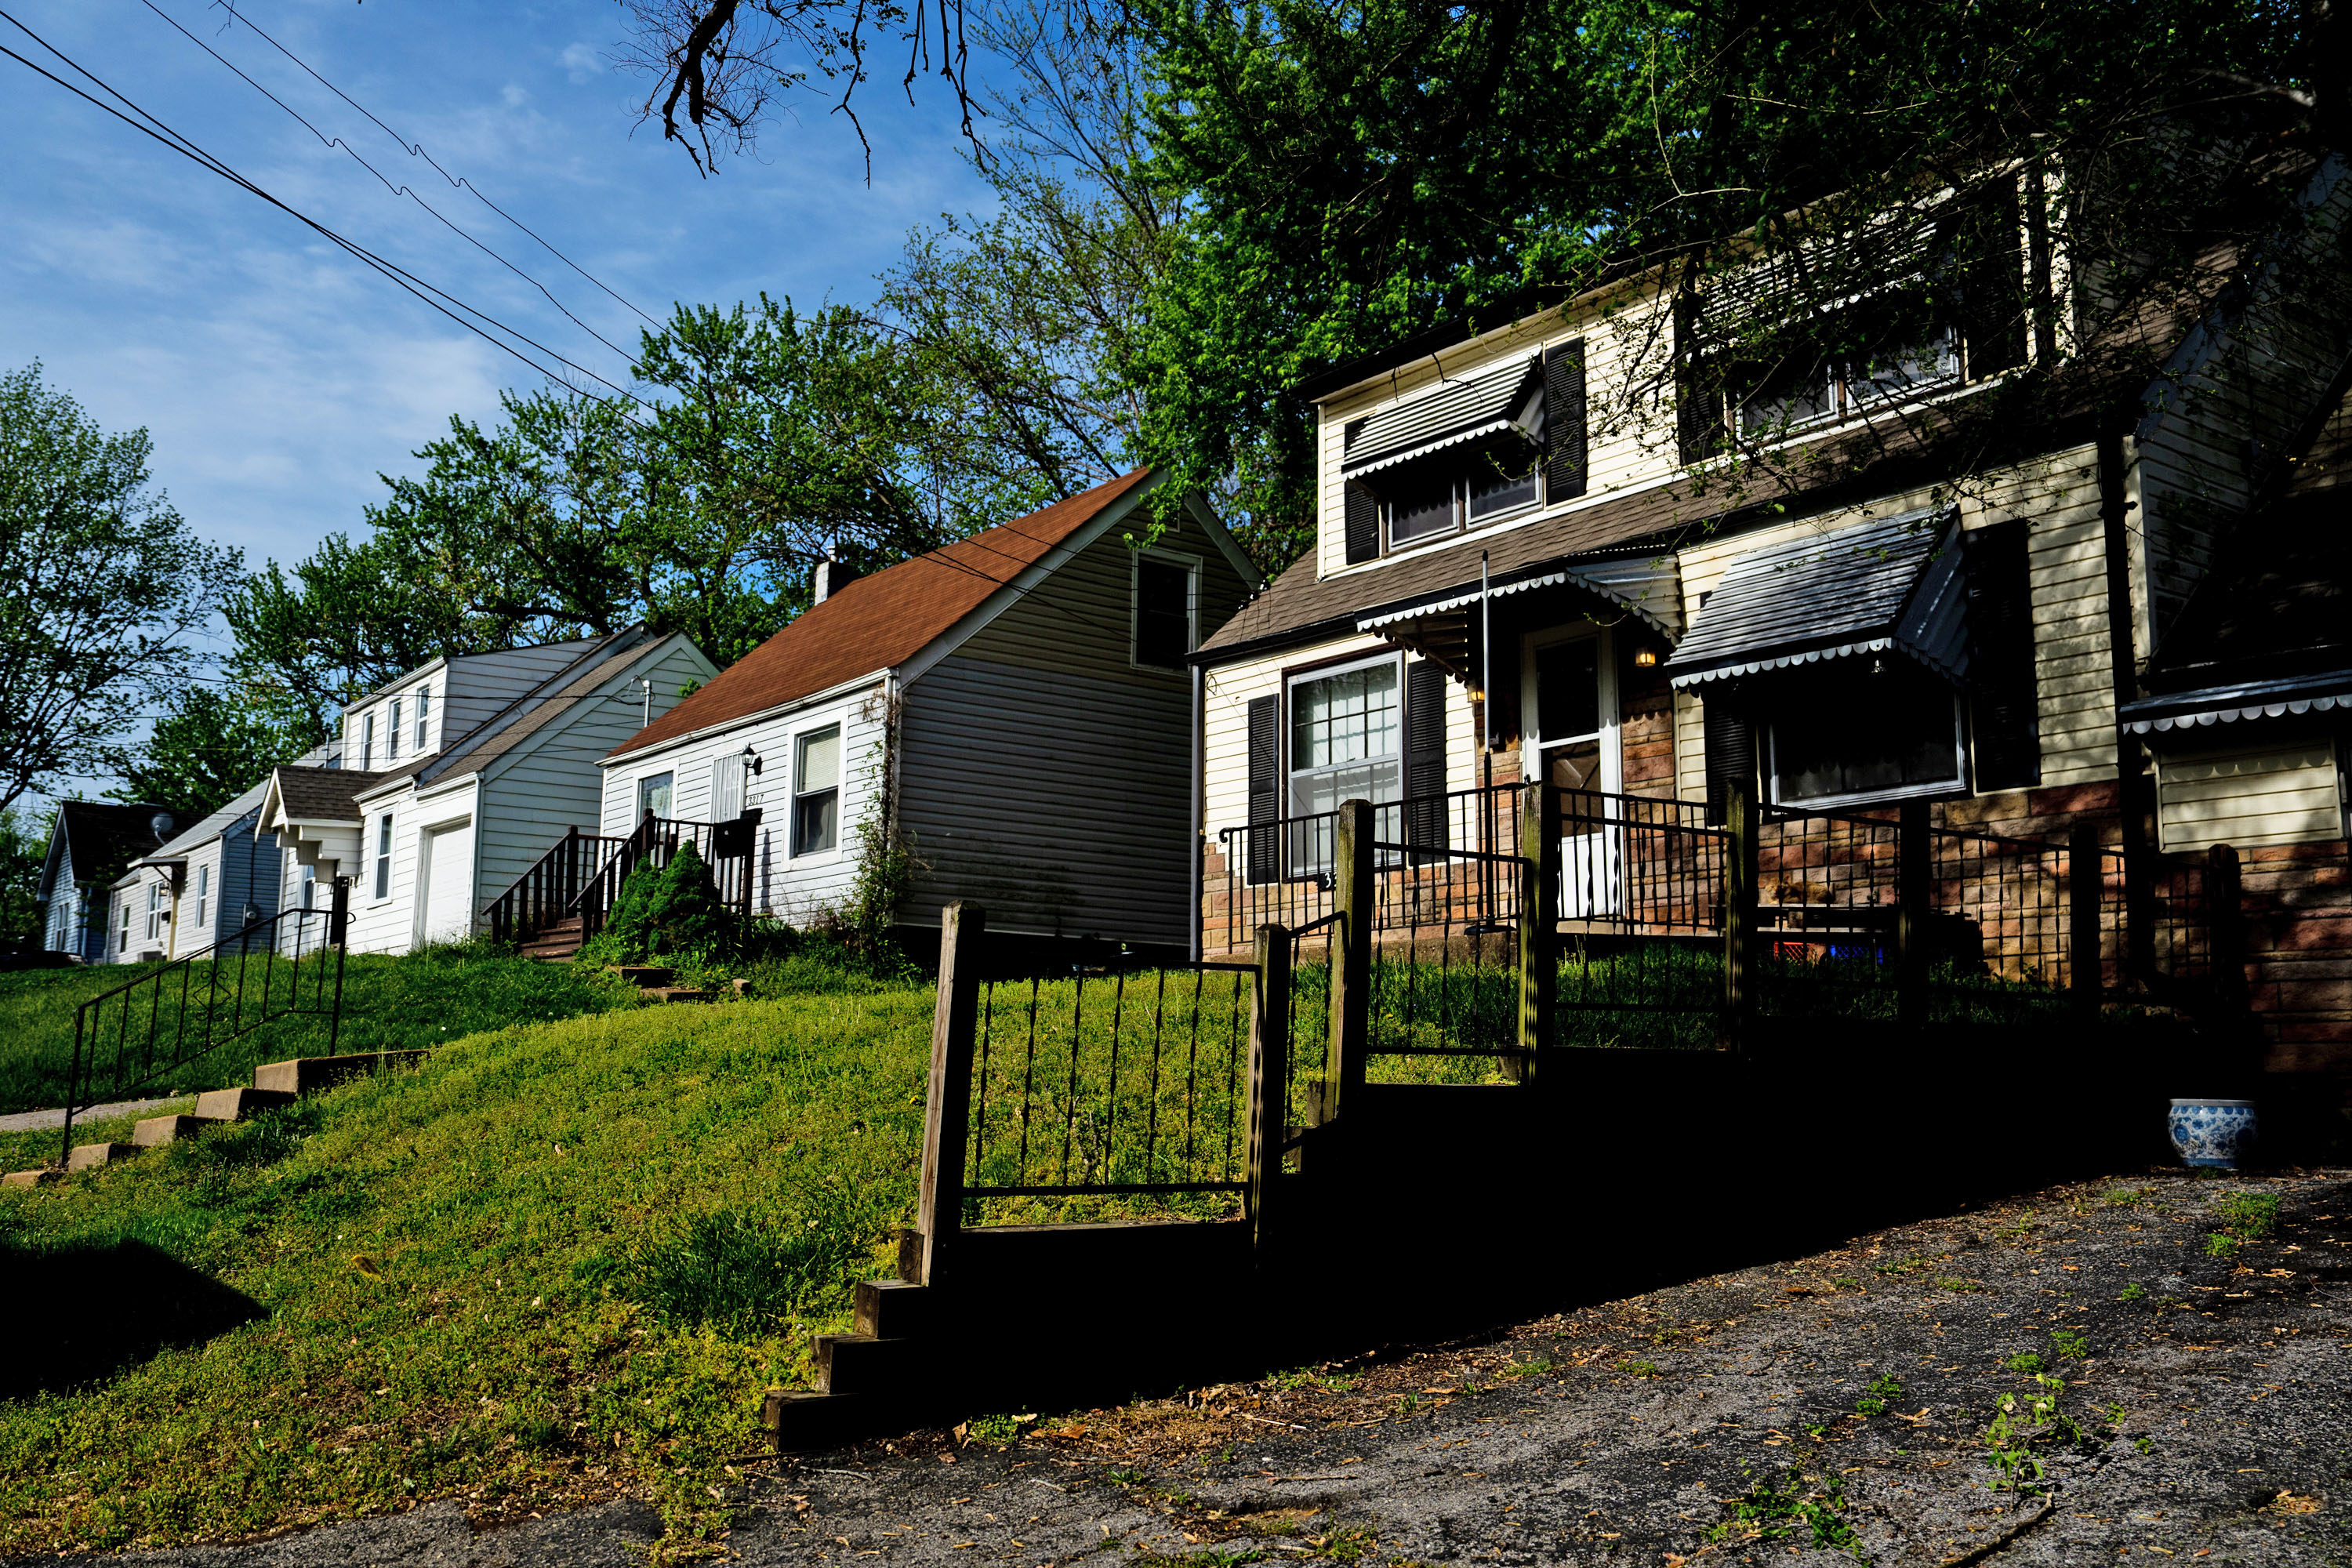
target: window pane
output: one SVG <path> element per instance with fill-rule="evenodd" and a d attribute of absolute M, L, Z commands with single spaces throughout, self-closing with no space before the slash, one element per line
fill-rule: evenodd
<path fill-rule="evenodd" d="M 1396 754 L 1401 741 L 1396 665 L 1385 662 L 1339 675 L 1298 682 L 1292 689 L 1293 716 L 1291 765 L 1294 770 L 1331 766 Z"/>
<path fill-rule="evenodd" d="M 1888 655 L 1874 674 L 1866 662 L 1851 671 L 1828 670 L 1790 684 L 1772 721 L 1772 752 L 1778 797 L 1787 802 L 1815 800 L 1959 783 L 1961 777 L 1954 691 L 1951 686 L 1908 661 Z"/>
<path fill-rule="evenodd" d="M 1867 396 L 1900 398 L 1916 390 L 1952 380 L 1958 371 L 1948 328 L 1911 341 L 1894 351 L 1874 355 L 1867 374 L 1852 384 L 1851 389 L 1857 398 Z"/>
<path fill-rule="evenodd" d="M 1401 543 L 1450 531 L 1454 525 L 1454 484 L 1450 472 L 1424 470 L 1401 475 L 1381 487 L 1389 510 L 1389 538 L 1392 543 Z"/>
<path fill-rule="evenodd" d="M 1535 655 L 1539 735 L 1554 741 L 1597 733 L 1601 728 L 1598 681 L 1598 638 L 1587 637 L 1538 648 Z"/>
<path fill-rule="evenodd" d="M 1179 668 L 1192 649 L 1190 604 L 1191 571 L 1183 565 L 1143 558 L 1137 562 L 1135 626 L 1135 656 L 1137 663 L 1160 668 Z"/>
<path fill-rule="evenodd" d="M 839 780 L 840 754 L 840 731 L 837 726 L 800 737 L 797 743 L 799 749 L 796 790 L 803 794 L 837 786 Z"/>
<path fill-rule="evenodd" d="M 828 789 L 816 793 L 799 795 L 794 802 L 793 835 L 795 854 L 805 854 L 829 850 L 835 847 L 837 827 L 836 817 L 838 789 Z"/>
<path fill-rule="evenodd" d="M 1505 446 L 1475 454 L 1468 468 L 1468 514 L 1475 521 L 1534 503 L 1537 498 L 1535 450 L 1532 446 L 1515 440 Z"/>
<path fill-rule="evenodd" d="M 673 774 L 668 772 L 641 779 L 639 793 L 639 816 L 650 811 L 656 817 L 667 818 L 672 815 Z"/>
<path fill-rule="evenodd" d="M 1831 366 L 1817 358 L 1785 365 L 1769 375 L 1741 405 L 1740 427 L 1744 434 L 1766 436 L 1834 413 L 1835 397 Z"/>

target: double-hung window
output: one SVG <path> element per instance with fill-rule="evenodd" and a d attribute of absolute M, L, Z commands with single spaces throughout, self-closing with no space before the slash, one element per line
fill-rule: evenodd
<path fill-rule="evenodd" d="M 667 819 L 672 816 L 674 796 L 674 773 L 669 771 L 640 778 L 638 789 L 638 816 L 641 820 L 647 814 L 658 818 Z"/>
<path fill-rule="evenodd" d="M 841 761 L 841 731 L 838 724 L 799 735 L 795 741 L 793 813 L 793 854 L 803 855 L 834 849 L 837 846 Z"/>
<path fill-rule="evenodd" d="M 1388 540 L 1391 548 L 1476 526 L 1536 505 L 1539 498 L 1539 448 L 1528 438 L 1513 435 L 1464 451 L 1452 451 L 1411 466 L 1381 488 Z"/>
<path fill-rule="evenodd" d="M 1402 798 L 1402 714 L 1397 658 L 1385 656 L 1338 670 L 1297 676 L 1289 684 L 1289 764 L 1288 815 L 1298 821 L 1287 847 L 1289 876 L 1318 875 L 1330 867 L 1336 822 L 1330 816 L 1345 799 L 1362 798 L 1379 805 Z"/>
<path fill-rule="evenodd" d="M 1772 795 L 1777 802 L 1822 806 L 1954 792 L 1966 783 L 1966 758 L 1958 694 L 1950 683 L 1899 656 L 1833 660 L 1814 668 L 1813 678 L 1770 705 L 1769 740 Z"/>
<path fill-rule="evenodd" d="M 197 867 L 195 877 L 194 921 L 199 931 L 205 926 L 209 914 L 210 876 L 211 868 L 209 865 Z"/>
<path fill-rule="evenodd" d="M 156 881 L 148 884 L 144 929 L 144 939 L 151 942 L 160 941 L 168 921 L 168 906 L 167 890 L 163 883 Z"/>
<path fill-rule="evenodd" d="M 400 698 L 395 697 L 390 701 L 386 742 L 386 757 L 388 761 L 398 759 L 401 741 L 403 709 L 403 703 Z"/>
<path fill-rule="evenodd" d="M 394 826 L 394 815 L 387 812 L 379 816 L 376 839 L 373 898 L 380 900 L 388 898 L 390 893 Z"/>
<path fill-rule="evenodd" d="M 1180 670 L 1194 646 L 1195 569 L 1178 560 L 1140 553 L 1134 556 L 1132 661 L 1138 667 Z"/>
<path fill-rule="evenodd" d="M 362 720 L 360 771 L 364 772 L 372 771 L 374 752 L 375 716 L 372 710 Z"/>
<path fill-rule="evenodd" d="M 1853 417 L 1877 408 L 1899 404 L 1959 380 L 1959 344 L 1950 328 L 1939 326 L 1921 332 L 1892 334 L 1886 343 L 1856 356 L 1813 355 L 1792 359 L 1762 377 L 1740 401 L 1738 413 L 1741 435 L 1766 440 L 1817 424 Z"/>
<path fill-rule="evenodd" d="M 120 906 L 116 950 L 118 953 L 127 952 L 132 921 L 132 909 L 130 898 L 125 896 Z"/>
<path fill-rule="evenodd" d="M 429 687 L 417 689 L 415 697 L 415 726 L 414 751 L 422 755 L 428 748 L 432 692 Z"/>

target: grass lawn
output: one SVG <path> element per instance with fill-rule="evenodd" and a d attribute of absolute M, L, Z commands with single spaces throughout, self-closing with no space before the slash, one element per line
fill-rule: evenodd
<path fill-rule="evenodd" d="M 709 1005 L 592 1012 L 446 1042 L 422 1068 L 368 1080 L 46 1189 L 0 1191 L 0 1266 L 31 1331 L 68 1337 L 77 1385 L 46 1389 L 30 1356 L 0 1372 L 0 1555 L 234 1536 L 457 1496 L 482 1515 L 515 1516 L 624 1491 L 656 1500 L 681 1542 L 716 1528 L 729 1460 L 756 1447 L 761 1391 L 801 1381 L 812 1334 L 845 1327 L 852 1279 L 886 1271 L 895 1228 L 909 1217 L 918 1173 L 930 994 L 916 984 Z M 157 1350 L 108 1342 L 105 1321 L 40 1289 L 97 1269 L 186 1267 L 235 1294 L 203 1310 L 244 1321 Z M 416 1003 L 464 988 L 467 966 L 454 965 Z M 442 1007 L 397 1041 L 420 1043 L 446 1026 Z"/>
<path fill-rule="evenodd" d="M 528 1019 L 556 1019 L 635 1005 L 635 992 L 604 974 L 526 960 L 478 944 L 429 949 L 400 957 L 355 953 L 346 961 L 341 1050 L 365 1051 L 417 1048 Z M 79 1005 L 159 966 L 108 965 L 0 974 L 0 1114 L 64 1104 Z M 325 1052 L 328 1030 L 323 1017 L 296 1016 L 278 1018 L 210 1052 L 155 1090 L 213 1089 L 247 1082 L 258 1063 Z M 211 965 L 199 964 L 189 978 L 192 995 L 204 996 Z M 178 982 L 162 1004 L 167 1015 L 176 1002 Z M 248 984 L 259 994 L 257 960 Z M 223 966 L 225 978 L 236 973 L 233 961 Z"/>

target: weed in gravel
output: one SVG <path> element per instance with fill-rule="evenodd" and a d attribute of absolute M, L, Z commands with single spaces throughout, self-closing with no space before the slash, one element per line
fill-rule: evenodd
<path fill-rule="evenodd" d="M 1885 1414 L 1903 1395 L 1903 1385 L 1891 1375 L 1883 1373 L 1873 1380 L 1864 1396 L 1858 1399 L 1855 1405 L 1856 1413 L 1865 1416 L 1874 1416 Z"/>
<path fill-rule="evenodd" d="M 2222 1232 L 2208 1234 L 2205 1243 L 2205 1253 L 2210 1257 L 2225 1258 L 2233 1258 L 2244 1244 L 2241 1238 Z"/>
<path fill-rule="evenodd" d="M 2037 1374 L 2042 1372 L 2044 1363 L 2039 1355 L 2032 1352 L 2021 1352 L 2008 1357 L 2003 1363 L 2007 1370 L 2020 1373 Z"/>
<path fill-rule="evenodd" d="M 1325 1535 L 1306 1538 L 1313 1555 L 1341 1563 L 1352 1564 L 1360 1561 L 1376 1544 L 1375 1533 L 1367 1527 L 1345 1527 L 1333 1530 Z"/>
<path fill-rule="evenodd" d="M 2214 1212 L 2223 1219 L 2225 1230 L 2242 1242 L 2256 1242 L 2267 1239 L 2275 1233 L 2281 1200 L 2274 1194 L 2234 1193 L 2223 1196 L 2214 1204 Z"/>
<path fill-rule="evenodd" d="M 1559 1363 L 1546 1356 L 1538 1355 L 1528 1360 L 1515 1363 L 1502 1370 L 1501 1375 L 1515 1378 L 1539 1375 L 1550 1373 L 1558 1369 Z"/>
<path fill-rule="evenodd" d="M 1317 1389 L 1332 1393 L 1347 1393 L 1357 1387 L 1359 1379 L 1331 1374 L 1322 1366 L 1303 1366 L 1265 1379 L 1269 1386 L 1285 1392 L 1309 1389 Z"/>
<path fill-rule="evenodd" d="M 1144 1479 L 1140 1471 L 1115 1468 L 1105 1472 L 1105 1479 L 1114 1485 L 1124 1487 L 1140 1486 Z"/>
<path fill-rule="evenodd" d="M 2142 1435 L 2135 1440 L 2134 1445 L 2137 1451 L 2144 1456 L 2153 1454 L 2156 1448 L 2151 1436 Z"/>
<path fill-rule="evenodd" d="M 2047 1470 L 2040 1450 L 2064 1445 L 2086 1446 L 2090 1439 L 2078 1424 L 2058 1408 L 2065 1385 L 2063 1379 L 2037 1373 L 2034 1376 L 2035 1389 L 2021 1399 L 2016 1393 L 2005 1393 L 1998 1399 L 1996 1413 L 1984 1433 L 1988 1461 L 1996 1474 L 1990 1489 L 2038 1495 L 2042 1490 Z"/>
<path fill-rule="evenodd" d="M 2051 1338 L 2056 1353 L 2061 1359 L 2077 1361 L 2086 1359 L 2089 1353 L 2087 1342 L 2080 1332 L 2065 1330 L 2056 1330 L 2052 1332 Z"/>
<path fill-rule="evenodd" d="M 1659 1367 L 1654 1363 L 1646 1360 L 1630 1359 L 1618 1363 L 1616 1370 L 1630 1376 L 1642 1377 L 1658 1377 L 1663 1375 Z"/>
<path fill-rule="evenodd" d="M 1910 1257 L 1896 1260 L 1883 1261 L 1874 1265 L 1874 1271 L 1882 1275 L 1899 1276 L 1916 1272 L 1928 1266 L 1928 1259 L 1917 1257 Z"/>
<path fill-rule="evenodd" d="M 1706 1539 L 1713 1544 L 1789 1539 L 1806 1532 L 1814 1547 L 1846 1552 L 1864 1562 L 1857 1531 L 1841 1516 L 1846 1505 L 1843 1479 L 1833 1476 L 1809 1477 L 1797 1470 L 1756 1479 L 1748 1493 L 1727 1503 L 1732 1517 L 1706 1531 Z"/>
<path fill-rule="evenodd" d="M 1934 1282 L 1937 1289 L 1955 1293 L 1979 1293 L 1984 1288 L 1980 1283 L 1962 1277 L 1947 1276 L 1937 1278 Z"/>
<path fill-rule="evenodd" d="M 2144 1286 L 2136 1280 L 2126 1284 L 2117 1296 L 2117 1300 L 2123 1302 L 2133 1302 L 2146 1299 L 2148 1293 Z"/>
<path fill-rule="evenodd" d="M 1409 1418 L 1420 1406 L 1421 1401 L 1418 1395 L 1408 1393 L 1398 1396 L 1396 1407 L 1396 1415 L 1399 1419 Z"/>
<path fill-rule="evenodd" d="M 977 1416 L 957 1428 L 956 1435 L 968 1440 L 1000 1447 L 1008 1446 L 1016 1440 L 1039 1419 L 1035 1413 L 1024 1414 L 994 1414 Z"/>
<path fill-rule="evenodd" d="M 2152 1205 L 2153 1200 L 2152 1192 L 2147 1189 L 2137 1190 L 2118 1187 L 2110 1191 L 2105 1195 L 2105 1202 L 2110 1206 L 2126 1207 Z"/>

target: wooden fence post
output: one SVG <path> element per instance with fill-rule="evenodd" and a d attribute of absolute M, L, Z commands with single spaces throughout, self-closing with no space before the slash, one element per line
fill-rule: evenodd
<path fill-rule="evenodd" d="M 1538 1082 L 1539 1065 L 1553 1038 L 1558 983 L 1557 934 L 1559 904 L 1561 816 L 1559 793 L 1549 782 L 1530 781 L 1520 792 L 1518 921 L 1518 1044 L 1525 1054 L 1517 1058 L 1519 1080 L 1528 1083 Z"/>
<path fill-rule="evenodd" d="M 1344 801 L 1339 808 L 1335 848 L 1333 909 L 1339 917 L 1331 928 L 1330 984 L 1328 1044 L 1318 1121 L 1329 1122 L 1339 1116 L 1352 1089 L 1363 1084 L 1370 1030 L 1370 996 L 1374 881 L 1374 811 L 1368 800 Z"/>
<path fill-rule="evenodd" d="M 1254 1256 L 1262 1268 L 1268 1257 L 1268 1215 L 1287 1133 L 1291 995 L 1291 936 L 1282 925 L 1260 925 L 1255 931 L 1255 974 L 1250 1026 L 1244 1206 Z"/>
<path fill-rule="evenodd" d="M 982 942 L 987 919 L 981 905 L 958 900 L 943 911 L 930 1067 L 926 1106 L 924 1153 L 917 1222 L 919 1238 L 913 1284 L 937 1285 L 942 1257 L 952 1253 L 961 1219 Z"/>
<path fill-rule="evenodd" d="M 1900 805 L 1897 843 L 1896 994 L 1898 1022 L 1913 1027 L 1926 1021 L 1928 963 L 1927 928 L 1931 899 L 1932 841 L 1929 831 L 1927 803 L 1912 799 Z"/>
<path fill-rule="evenodd" d="M 2067 955 L 2070 998 L 2076 1013 L 2095 1017 L 2102 1002 L 2104 984 L 2100 928 L 2105 862 L 2095 823 L 2077 819 L 2070 833 L 2068 866 L 2069 932 Z"/>
<path fill-rule="evenodd" d="M 1745 1049 L 1755 1006 L 1753 965 L 1759 899 L 1759 826 L 1754 778 L 1734 776 L 1726 788 L 1723 908 L 1726 939 L 1723 1009 L 1719 1043 L 1727 1049 Z"/>
<path fill-rule="evenodd" d="M 2237 1015 L 2250 1009 L 2251 998 L 2245 973 L 2246 949 L 2241 860 L 2233 845 L 2217 844 L 2208 851 L 2205 890 L 2209 924 L 2209 963 L 2215 1002 L 2225 1011 Z"/>

